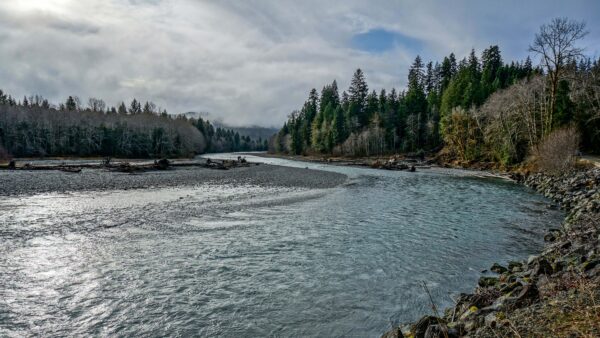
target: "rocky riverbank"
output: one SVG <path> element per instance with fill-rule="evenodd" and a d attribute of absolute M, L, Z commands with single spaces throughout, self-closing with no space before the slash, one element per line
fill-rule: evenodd
<path fill-rule="evenodd" d="M 534 337 L 600 336 L 600 167 L 557 175 L 535 174 L 515 177 L 522 183 L 545 195 L 556 203 L 555 207 L 564 209 L 567 215 L 561 227 L 549 228 L 544 240 L 548 243 L 542 253 L 519 262 L 509 262 L 506 267 L 495 263 L 490 269 L 492 273 L 481 277 L 473 294 L 461 294 L 455 301 L 455 306 L 440 313 L 424 316 L 416 323 L 400 326 L 384 334 L 385 338 L 398 337 Z"/>

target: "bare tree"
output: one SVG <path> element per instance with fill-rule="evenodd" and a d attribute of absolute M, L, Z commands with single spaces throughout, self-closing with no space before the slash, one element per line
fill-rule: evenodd
<path fill-rule="evenodd" d="M 90 98 L 89 97 L 88 104 L 89 108 L 94 112 L 104 112 L 104 111 L 106 107 L 106 103 L 101 99 L 93 98 L 94 97 Z"/>
<path fill-rule="evenodd" d="M 559 82 L 565 71 L 566 66 L 569 61 L 574 60 L 582 56 L 583 48 L 577 47 L 577 42 L 586 36 L 588 33 L 585 28 L 585 22 L 581 22 L 570 20 L 566 18 L 554 18 L 549 25 L 544 24 L 540 27 L 540 31 L 536 35 L 533 44 L 529 46 L 529 51 L 538 54 L 541 58 L 542 65 L 546 69 L 550 85 L 550 114 L 552 115 L 555 109 L 557 91 Z"/>

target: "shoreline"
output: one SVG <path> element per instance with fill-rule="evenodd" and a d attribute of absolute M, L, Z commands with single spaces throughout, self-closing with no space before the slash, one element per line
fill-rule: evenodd
<path fill-rule="evenodd" d="M 495 178 L 518 182 L 518 178 L 512 173 L 499 170 L 493 170 L 490 168 L 477 168 L 446 164 L 440 165 L 432 158 L 426 158 L 422 161 L 416 160 L 408 157 L 409 161 L 402 157 L 395 155 L 391 155 L 387 157 L 380 156 L 351 158 L 349 157 L 338 157 L 316 156 L 310 155 L 306 156 L 302 155 L 287 155 L 268 153 L 240 153 L 267 158 L 277 158 L 297 161 L 302 162 L 323 164 L 352 167 L 394 171 L 408 171 L 410 167 L 408 168 L 401 167 L 397 168 L 391 167 L 385 168 L 382 163 L 391 158 L 395 158 L 395 165 L 404 164 L 410 164 L 414 165 L 416 171 L 423 170 L 459 170 L 466 173 L 470 173 L 473 176 L 484 178 Z"/>
<path fill-rule="evenodd" d="M 400 324 L 383 334 L 382 338 L 463 337 L 547 336 L 565 336 L 573 334 L 600 335 L 600 299 L 600 168 L 594 167 L 589 169 L 576 170 L 556 176 L 541 173 L 525 175 L 518 174 L 514 175 L 516 182 L 532 189 L 550 199 L 566 212 L 565 218 L 558 228 L 550 226 L 544 238 L 545 244 L 542 252 L 521 261 L 510 262 L 506 268 L 496 263 L 490 269 L 494 276 L 481 276 L 473 294 L 460 294 L 453 307 L 438 312 L 432 300 L 433 314 L 423 316 L 417 322 Z M 569 327 L 570 323 L 583 317 L 590 317 L 579 327 Z M 575 316 L 563 315 L 569 312 Z"/>
<path fill-rule="evenodd" d="M 549 225 L 544 238 L 545 245 L 539 254 L 520 261 L 511 262 L 505 267 L 496 263 L 489 270 L 495 275 L 482 274 L 473 293 L 461 294 L 453 306 L 440 313 L 436 307 L 433 314 L 425 315 L 415 322 L 402 324 L 384 333 L 382 338 L 483 337 L 526 336 L 565 336 L 575 334 L 600 336 L 600 305 L 600 274 L 600 163 L 582 157 L 581 162 L 588 165 L 586 169 L 577 169 L 558 175 L 512 171 L 501 171 L 488 164 L 476 164 L 465 167 L 459 164 L 444 163 L 439 165 L 432 159 L 425 159 L 420 163 L 425 163 L 432 169 L 462 170 L 480 177 L 506 179 L 530 188 L 549 199 L 566 213 L 561 224 Z M 345 166 L 366 167 L 383 170 L 399 170 L 380 166 L 385 157 L 342 158 L 338 157 L 267 154 L 261 156 Z M 578 319 L 580 327 L 571 327 Z M 589 318 L 581 324 L 580 317 Z M 563 314 L 573 312 L 576 317 Z"/>

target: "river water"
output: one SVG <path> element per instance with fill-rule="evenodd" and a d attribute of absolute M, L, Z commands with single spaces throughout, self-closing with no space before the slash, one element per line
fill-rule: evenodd
<path fill-rule="evenodd" d="M 456 293 L 471 291 L 482 271 L 495 262 L 522 259 L 539 250 L 544 229 L 559 224 L 562 213 L 547 209 L 548 201 L 518 185 L 498 179 L 474 177 L 462 171 L 421 170 L 415 173 L 334 166 L 248 156 L 252 160 L 281 165 L 335 171 L 348 175 L 347 183 L 334 189 L 304 189 L 206 183 L 196 187 L 0 197 L 0 336 L 124 336 L 197 336 L 254 337 L 272 336 L 377 337 L 396 323 L 411 320 L 432 311 L 422 283 L 426 283 L 438 307 L 448 306 Z"/>

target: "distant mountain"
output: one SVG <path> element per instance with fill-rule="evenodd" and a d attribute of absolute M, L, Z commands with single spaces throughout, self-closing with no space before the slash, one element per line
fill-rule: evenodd
<path fill-rule="evenodd" d="M 278 128 L 268 127 L 253 126 L 241 127 L 233 127 L 226 124 L 219 118 L 214 116 L 207 112 L 188 112 L 183 115 L 189 118 L 193 118 L 197 119 L 201 117 L 205 120 L 209 120 L 213 126 L 224 129 L 233 130 L 234 132 L 238 132 L 241 136 L 248 136 L 253 139 L 258 140 L 259 137 L 263 140 L 267 140 L 272 136 L 278 132 Z"/>
<path fill-rule="evenodd" d="M 225 124 L 219 121 L 215 121 L 213 124 L 217 127 L 228 129 L 238 132 L 242 136 L 248 136 L 251 138 L 256 140 L 260 138 L 263 140 L 268 140 L 272 136 L 278 132 L 277 128 L 262 127 L 258 126 L 240 127 L 232 127 Z"/>

